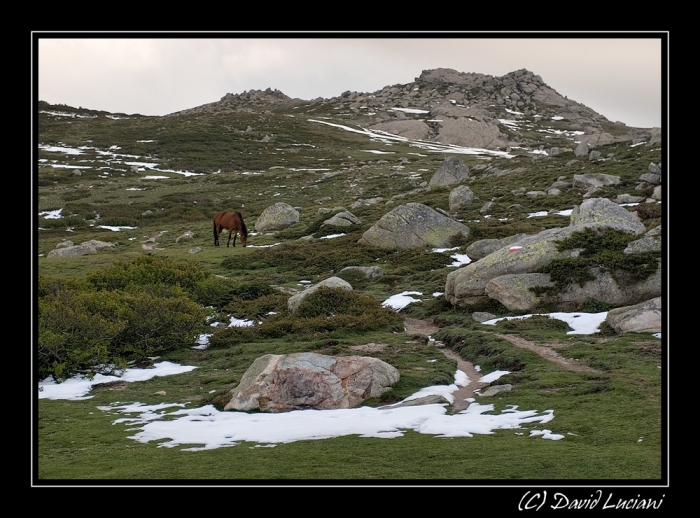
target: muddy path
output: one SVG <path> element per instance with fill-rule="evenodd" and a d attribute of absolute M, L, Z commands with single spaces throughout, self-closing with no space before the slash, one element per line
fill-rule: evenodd
<path fill-rule="evenodd" d="M 454 411 L 460 411 L 466 409 L 470 403 L 465 399 L 474 397 L 474 391 L 489 385 L 489 383 L 480 383 L 479 380 L 483 375 L 476 370 L 473 364 L 463 359 L 459 354 L 444 346 L 440 347 L 438 342 L 429 338 L 428 345 L 439 349 L 446 357 L 457 362 L 457 369 L 463 371 L 469 379 L 469 383 L 463 387 L 460 386 L 457 391 L 453 393 L 455 398 L 452 406 Z M 427 321 L 407 317 L 404 321 L 405 332 L 410 335 L 418 335 L 430 338 L 439 331 L 439 327 Z"/>
<path fill-rule="evenodd" d="M 527 340 L 517 335 L 502 334 L 495 335 L 505 340 L 518 347 L 524 348 L 535 352 L 545 359 L 559 364 L 568 370 L 583 372 L 601 372 L 585 365 L 580 364 L 574 359 L 567 359 L 562 356 L 556 351 L 556 347 L 561 347 L 565 345 L 554 343 L 543 346 Z"/>
<path fill-rule="evenodd" d="M 437 347 L 446 357 L 457 362 L 457 369 L 462 371 L 467 375 L 469 382 L 466 387 L 461 387 L 454 393 L 455 399 L 453 406 L 454 411 L 459 411 L 468 407 L 469 403 L 466 399 L 474 397 L 475 391 L 489 385 L 489 383 L 480 383 L 482 374 L 476 370 L 473 364 L 463 359 L 459 354 L 444 346 L 432 339 L 432 335 L 438 332 L 440 328 L 429 321 L 410 318 L 406 318 L 403 323 L 407 334 L 427 337 L 429 346 Z M 581 364 L 574 359 L 563 358 L 556 350 L 557 346 L 561 346 L 565 344 L 550 344 L 546 346 L 540 345 L 516 335 L 508 334 L 497 334 L 496 336 L 505 340 L 518 347 L 524 348 L 537 353 L 542 357 L 558 364 L 569 370 L 587 372 L 599 372 L 592 368 Z"/>

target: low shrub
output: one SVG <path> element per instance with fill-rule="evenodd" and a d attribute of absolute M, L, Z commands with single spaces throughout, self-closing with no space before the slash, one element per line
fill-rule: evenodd
<path fill-rule="evenodd" d="M 167 258 L 148 256 L 143 256 L 131 260 L 119 263 L 107 268 L 90 273 L 87 277 L 87 281 L 97 290 L 124 290 L 130 285 L 146 290 L 150 286 L 178 286 L 190 293 L 195 292 L 198 283 L 210 277 L 211 273 L 204 270 L 199 264 L 189 261 L 177 261 Z"/>
<path fill-rule="evenodd" d="M 553 285 L 547 288 L 541 287 L 530 288 L 539 295 L 559 293 L 574 282 L 582 286 L 587 282 L 596 279 L 591 268 L 600 267 L 607 269 L 619 284 L 642 281 L 655 273 L 659 266 L 660 252 L 649 252 L 637 254 L 624 254 L 624 250 L 630 242 L 638 238 L 638 236 L 609 228 L 602 231 L 586 228 L 557 243 L 558 251 L 579 249 L 578 257 L 557 259 L 537 270 L 537 273 L 549 273 Z"/>
<path fill-rule="evenodd" d="M 286 310 L 289 296 L 279 292 L 275 292 L 270 294 L 261 296 L 252 300 L 246 300 L 234 298 L 225 306 L 223 307 L 224 311 L 236 316 L 236 318 L 249 319 L 254 319 L 267 318 L 270 313 L 277 313 Z"/>
<path fill-rule="evenodd" d="M 150 356 L 181 347 L 191 347 L 199 333 L 206 329 L 204 312 L 200 305 L 181 295 L 157 296 L 145 292 L 131 293 L 120 291 L 79 291 L 68 288 L 59 288 L 48 292 L 39 301 L 38 347 L 37 352 L 39 374 L 42 378 L 51 375 L 60 380 L 65 379 L 79 372 L 104 372 L 114 368 L 123 368 L 129 360 L 143 360 Z"/>
<path fill-rule="evenodd" d="M 592 313 L 598 313 L 608 311 L 612 308 L 612 305 L 592 298 L 588 298 L 582 305 L 582 311 Z"/>
<path fill-rule="evenodd" d="M 642 203 L 636 206 L 636 211 L 639 218 L 643 221 L 648 219 L 652 219 L 661 218 L 662 214 L 662 205 L 655 203 Z"/>
<path fill-rule="evenodd" d="M 191 289 L 191 295 L 194 300 L 205 306 L 212 306 L 216 308 L 222 308 L 230 302 L 235 296 L 238 287 L 238 283 L 231 279 L 212 276 L 201 280 Z"/>
<path fill-rule="evenodd" d="M 553 318 L 547 315 L 532 315 L 531 317 L 525 318 L 508 319 L 497 322 L 495 326 L 508 330 L 518 331 L 541 330 L 553 330 L 567 332 L 571 330 L 568 324 L 561 320 Z"/>
<path fill-rule="evenodd" d="M 227 309 L 234 310 L 236 316 L 252 317 L 250 307 L 260 307 L 277 309 L 273 314 L 267 314 L 260 324 L 246 327 L 231 327 L 215 332 L 210 341 L 210 347 L 227 347 L 234 344 L 286 337 L 290 340 L 319 340 L 330 336 L 378 330 L 393 326 L 399 327 L 404 319 L 392 309 L 383 307 L 372 297 L 349 291 L 322 287 L 305 298 L 295 313 L 290 313 L 286 308 L 287 295 L 270 295 L 261 297 L 243 307 L 233 308 L 230 304 Z M 267 307 L 262 305 L 268 303 Z"/>

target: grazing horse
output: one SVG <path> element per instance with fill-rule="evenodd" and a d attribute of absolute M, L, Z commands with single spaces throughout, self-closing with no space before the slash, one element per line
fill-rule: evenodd
<path fill-rule="evenodd" d="M 229 235 L 227 246 L 228 247 L 231 240 L 231 236 L 233 235 L 233 245 L 235 248 L 236 238 L 240 233 L 241 241 L 243 247 L 247 247 L 247 241 L 248 231 L 240 212 L 235 212 L 221 211 L 215 215 L 213 222 L 213 230 L 215 246 L 219 246 L 219 236 L 223 229 L 228 229 Z"/>

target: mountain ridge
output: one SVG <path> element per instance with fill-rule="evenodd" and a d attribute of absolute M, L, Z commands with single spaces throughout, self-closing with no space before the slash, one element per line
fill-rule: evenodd
<path fill-rule="evenodd" d="M 276 89 L 250 90 L 237 94 L 227 93 L 220 100 L 169 114 L 164 117 L 206 114 L 288 112 L 307 114 L 327 110 L 368 129 L 386 131 L 400 136 L 463 146 L 482 147 L 486 149 L 502 150 L 523 145 L 530 145 L 538 138 L 527 137 L 527 131 L 516 131 L 510 122 L 536 125 L 544 121 L 553 122 L 554 131 L 582 132 L 582 139 L 592 146 L 619 142 L 648 140 L 653 134 L 661 132 L 659 128 L 631 128 L 620 122 L 612 122 L 589 107 L 563 96 L 543 81 L 541 77 L 526 69 L 520 69 L 501 76 L 494 76 L 445 68 L 426 69 L 411 83 L 389 85 L 373 92 L 347 91 L 336 97 L 305 100 L 290 97 Z"/>

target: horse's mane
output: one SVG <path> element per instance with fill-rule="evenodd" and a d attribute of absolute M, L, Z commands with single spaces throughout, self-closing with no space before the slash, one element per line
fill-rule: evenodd
<path fill-rule="evenodd" d="M 241 213 L 240 212 L 236 212 L 236 213 L 239 217 L 241 222 L 241 229 L 242 235 L 246 236 L 247 238 L 248 231 L 244 221 Z"/>

